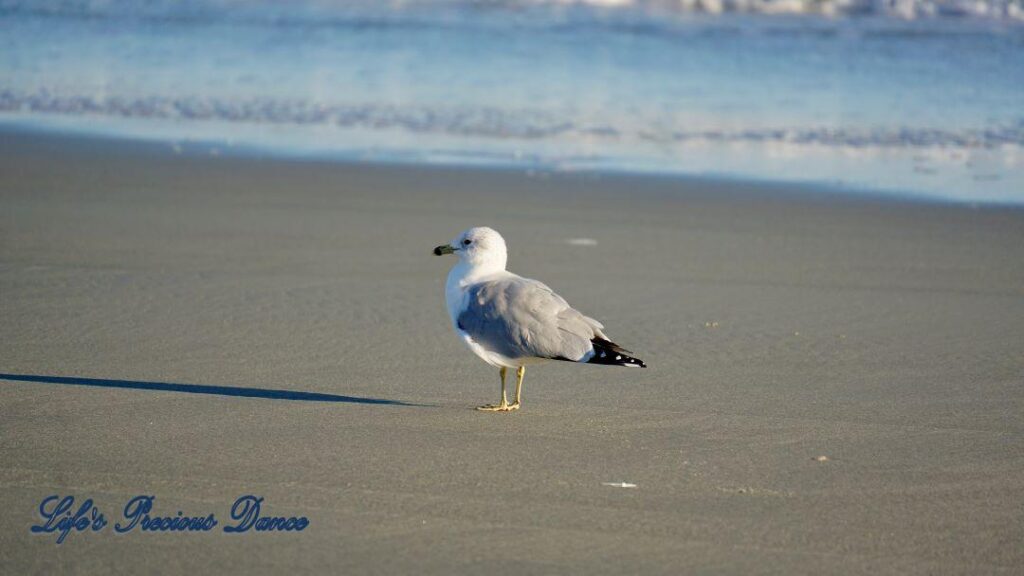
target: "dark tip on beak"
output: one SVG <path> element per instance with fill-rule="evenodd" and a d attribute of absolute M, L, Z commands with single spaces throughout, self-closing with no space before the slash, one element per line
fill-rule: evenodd
<path fill-rule="evenodd" d="M 433 251 L 434 255 L 440 256 L 446 254 L 450 254 L 454 252 L 451 246 L 447 245 L 442 245 L 436 247 Z"/>

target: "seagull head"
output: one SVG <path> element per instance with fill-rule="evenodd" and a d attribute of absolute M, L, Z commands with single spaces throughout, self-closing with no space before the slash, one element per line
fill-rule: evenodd
<path fill-rule="evenodd" d="M 473 266 L 482 266 L 490 268 L 504 269 L 507 261 L 507 251 L 504 239 L 497 231 L 488 227 L 474 227 L 464 231 L 449 243 L 438 246 L 434 249 L 434 255 L 454 254 L 458 255 L 461 261 Z"/>

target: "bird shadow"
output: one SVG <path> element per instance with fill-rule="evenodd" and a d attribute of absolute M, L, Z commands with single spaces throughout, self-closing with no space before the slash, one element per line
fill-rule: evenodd
<path fill-rule="evenodd" d="M 247 387 L 224 386 L 159 382 L 54 376 L 14 374 L 0 374 L 0 380 L 69 385 L 160 391 L 180 392 L 184 393 L 300 401 L 380 405 L 425 407 L 430 405 L 410 403 L 396 400 L 377 398 L 340 395 L 314 392 Z"/>

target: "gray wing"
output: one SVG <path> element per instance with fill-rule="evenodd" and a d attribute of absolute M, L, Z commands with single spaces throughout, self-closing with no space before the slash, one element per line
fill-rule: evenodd
<path fill-rule="evenodd" d="M 593 349 L 591 340 L 595 337 L 605 339 L 600 323 L 576 311 L 562 298 L 541 282 L 516 276 L 480 283 L 469 287 L 467 307 L 457 318 L 457 326 L 484 348 L 510 358 L 536 357 L 577 361 Z"/>

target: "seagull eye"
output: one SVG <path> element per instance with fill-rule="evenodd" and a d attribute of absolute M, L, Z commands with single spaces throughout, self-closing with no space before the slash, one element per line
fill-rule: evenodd
<path fill-rule="evenodd" d="M 467 246 L 473 242 L 469 239 L 464 239 L 462 243 L 464 244 L 462 245 L 467 245 Z"/>

